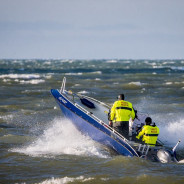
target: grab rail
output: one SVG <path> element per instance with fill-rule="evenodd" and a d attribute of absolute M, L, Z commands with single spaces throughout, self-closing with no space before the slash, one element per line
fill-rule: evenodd
<path fill-rule="evenodd" d="M 122 138 L 123 140 L 127 142 L 128 140 L 115 130 L 107 124 L 98 118 L 90 112 L 85 109 L 81 106 L 76 103 L 73 104 L 85 113 L 87 114 L 94 119 L 99 123 L 110 130 L 115 134 Z"/>
<path fill-rule="evenodd" d="M 113 133 L 116 135 L 117 135 L 122 139 L 128 143 L 129 141 L 118 132 L 107 124 L 100 119 L 98 118 L 90 112 L 78 104 L 74 102 L 75 103 L 71 102 L 72 103 L 78 108 L 88 115 L 94 119 L 99 123 L 106 128 L 107 128 Z M 62 94 L 65 96 L 65 93 L 73 96 L 73 102 L 74 100 L 74 96 L 77 96 L 79 98 L 87 98 L 92 100 L 109 108 L 110 107 L 106 104 L 93 98 L 83 95 L 76 94 L 71 91 L 64 90 Z"/>
<path fill-rule="evenodd" d="M 60 93 L 63 93 L 65 89 L 66 77 L 64 77 L 62 83 L 61 90 L 60 88 Z"/>

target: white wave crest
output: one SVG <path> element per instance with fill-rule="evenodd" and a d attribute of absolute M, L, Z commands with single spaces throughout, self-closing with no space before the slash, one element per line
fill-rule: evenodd
<path fill-rule="evenodd" d="M 95 71 L 93 72 L 89 72 L 92 74 L 102 74 L 102 71 Z"/>
<path fill-rule="evenodd" d="M 65 73 L 65 75 L 70 75 L 68 76 L 75 75 L 82 75 L 84 74 L 80 72 L 78 73 Z"/>
<path fill-rule="evenodd" d="M 76 60 L 69 60 L 65 59 L 67 60 L 61 60 L 62 63 L 72 63 Z"/>
<path fill-rule="evenodd" d="M 164 84 L 168 85 L 172 85 L 174 83 L 170 82 L 167 82 Z"/>
<path fill-rule="evenodd" d="M 67 177 L 67 176 L 63 178 L 54 178 L 48 179 L 38 184 L 66 184 L 72 182 L 84 182 L 89 181 L 95 179 L 90 177 L 88 178 L 83 177 L 85 176 L 80 176 L 75 178 L 71 177 Z"/>
<path fill-rule="evenodd" d="M 88 92 L 84 90 L 84 91 L 77 92 L 80 94 L 88 94 L 90 92 Z"/>
<path fill-rule="evenodd" d="M 45 130 L 43 135 L 39 135 L 41 136 L 35 141 L 29 145 L 22 148 L 18 148 L 11 150 L 15 152 L 20 152 L 28 155 L 37 156 L 45 155 L 46 156 L 51 156 L 63 154 L 74 155 L 96 156 L 102 158 L 107 157 L 105 151 L 102 151 L 98 144 L 89 138 L 81 134 L 69 120 L 63 119 L 57 119 L 50 123 L 52 125 Z"/>
<path fill-rule="evenodd" d="M 109 60 L 107 61 L 105 62 L 107 63 L 117 63 L 117 60 Z"/>
<path fill-rule="evenodd" d="M 23 84 L 36 84 L 43 83 L 46 81 L 42 79 L 33 79 L 31 80 L 27 80 L 29 81 L 24 80 L 20 80 L 20 83 Z"/>
<path fill-rule="evenodd" d="M 129 85 L 131 85 L 142 86 L 143 83 L 139 82 L 130 82 Z"/>
<path fill-rule="evenodd" d="M 173 146 L 177 143 L 180 138 L 181 140 L 181 142 L 179 147 L 183 147 L 184 145 L 184 133 L 183 135 L 184 129 L 184 119 L 178 119 L 180 120 L 173 121 L 168 123 L 167 126 L 163 125 L 159 125 L 160 131 L 159 138 L 164 142 L 169 145 Z"/>
<path fill-rule="evenodd" d="M 184 71 L 184 67 L 179 66 L 181 67 L 174 67 L 174 66 L 170 68 L 173 70 L 175 70 Z"/>
<path fill-rule="evenodd" d="M 40 78 L 40 75 L 36 74 L 6 74 L 4 75 L 0 75 L 0 78 L 4 78 L 19 79 L 36 79 Z"/>

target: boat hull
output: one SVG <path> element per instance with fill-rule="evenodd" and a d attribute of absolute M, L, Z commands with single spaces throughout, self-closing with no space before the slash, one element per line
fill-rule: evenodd
<path fill-rule="evenodd" d="M 64 115 L 67 119 L 71 120 L 73 124 L 77 127 L 77 129 L 94 140 L 102 144 L 112 148 L 120 154 L 126 156 L 130 156 L 130 157 L 134 156 L 138 156 L 134 149 L 125 141 L 120 138 L 116 135 L 115 135 L 107 128 L 103 125 L 99 123 L 88 115 L 75 106 L 66 96 L 55 89 L 51 89 L 51 93 L 54 97 Z"/>

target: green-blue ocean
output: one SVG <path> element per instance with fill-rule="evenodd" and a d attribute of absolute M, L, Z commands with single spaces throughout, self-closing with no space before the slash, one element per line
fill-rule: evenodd
<path fill-rule="evenodd" d="M 184 184 L 184 163 L 157 163 L 134 157 L 127 157 L 115 154 L 105 147 L 95 142 L 79 132 L 69 120 L 65 118 L 54 99 L 50 93 L 50 89 L 60 89 L 63 77 L 66 77 L 66 88 L 78 93 L 84 94 L 106 103 L 112 105 L 119 93 L 124 93 L 126 100 L 130 101 L 139 112 L 146 113 L 150 116 L 160 129 L 159 139 L 172 149 L 180 138 L 182 140 L 177 149 L 177 153 L 184 159 L 184 60 L 73 60 L 6 60 L 0 59 L 0 184 L 68 184 L 72 183 L 95 184 Z"/>

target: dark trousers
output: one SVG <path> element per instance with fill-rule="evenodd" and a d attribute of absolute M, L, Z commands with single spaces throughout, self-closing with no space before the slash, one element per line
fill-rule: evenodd
<path fill-rule="evenodd" d="M 115 130 L 126 138 L 129 139 L 129 121 L 117 121 L 113 123 L 113 126 Z"/>

